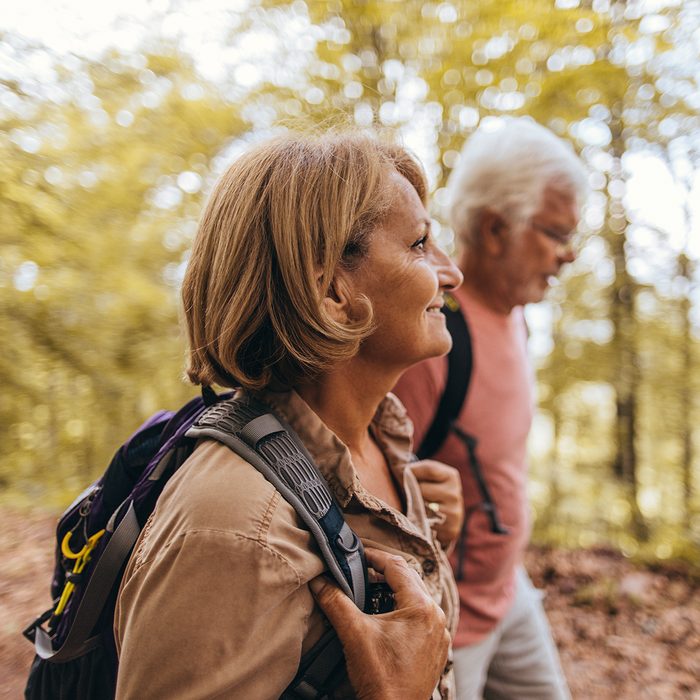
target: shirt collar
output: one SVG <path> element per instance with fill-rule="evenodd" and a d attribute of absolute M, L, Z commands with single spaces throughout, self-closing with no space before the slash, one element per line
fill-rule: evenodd
<path fill-rule="evenodd" d="M 265 403 L 292 427 L 307 448 L 315 463 L 341 506 L 346 507 L 354 495 L 367 505 L 379 502 L 361 486 L 348 449 L 336 434 L 325 425 L 321 419 L 294 390 L 280 392 L 266 390 L 254 393 L 254 397 Z M 404 470 L 412 455 L 412 425 L 402 404 L 393 394 L 388 394 L 380 403 L 370 425 L 374 437 L 387 459 L 391 470 L 398 484 L 403 485 Z"/>

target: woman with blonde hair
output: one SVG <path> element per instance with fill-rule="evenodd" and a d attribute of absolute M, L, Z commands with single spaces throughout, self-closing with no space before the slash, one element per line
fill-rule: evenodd
<path fill-rule="evenodd" d="M 120 659 L 117 698 L 278 698 L 296 674 L 300 659 L 322 635 L 326 621 L 311 592 L 313 586 L 344 644 L 349 680 L 332 697 L 393 697 L 426 699 L 437 682 L 435 697 L 452 698 L 452 678 L 444 655 L 456 621 L 456 589 L 442 546 L 457 533 L 426 507 L 412 465 L 411 424 L 391 389 L 405 368 L 426 358 L 447 353 L 452 343 L 441 311 L 443 292 L 461 283 L 460 272 L 433 240 L 425 207 L 427 188 L 422 168 L 404 149 L 361 134 L 333 134 L 318 137 L 286 136 L 253 147 L 230 167 L 214 189 L 202 218 L 183 285 L 184 310 L 190 344 L 188 376 L 197 385 L 231 387 L 266 404 L 296 431 L 324 476 L 347 521 L 366 547 L 369 562 L 396 589 L 397 611 L 374 617 L 359 615 L 344 628 L 342 615 L 352 615 L 318 578 L 326 568 L 307 528 L 271 483 L 241 457 L 216 441 L 204 439 L 168 483 L 136 546 L 122 582 L 114 620 Z M 438 473 L 429 489 L 457 489 L 454 501 L 459 503 L 458 479 Z M 415 625 L 400 625 L 410 607 Z"/>

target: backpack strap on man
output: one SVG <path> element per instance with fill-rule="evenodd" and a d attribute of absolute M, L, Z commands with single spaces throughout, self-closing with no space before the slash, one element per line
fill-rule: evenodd
<path fill-rule="evenodd" d="M 447 328 L 452 336 L 453 346 L 447 357 L 448 365 L 447 381 L 433 420 L 417 452 L 418 459 L 426 459 L 437 453 L 444 443 L 453 422 L 458 416 L 464 403 L 470 383 L 473 362 L 471 339 L 468 324 L 457 300 L 453 295 L 445 293 L 445 305 L 442 310 L 445 315 Z"/>
<path fill-rule="evenodd" d="M 477 439 L 463 430 L 454 421 L 451 427 L 455 434 L 463 443 L 468 451 L 469 463 L 480 493 L 481 501 L 478 507 L 473 507 L 466 511 L 457 545 L 457 563 L 455 573 L 456 580 L 461 581 L 464 577 L 464 567 L 466 543 L 466 533 L 468 522 L 471 516 L 477 509 L 485 512 L 489 520 L 492 534 L 508 535 L 510 531 L 501 522 L 494 502 L 483 474 L 483 469 L 476 453 Z"/>

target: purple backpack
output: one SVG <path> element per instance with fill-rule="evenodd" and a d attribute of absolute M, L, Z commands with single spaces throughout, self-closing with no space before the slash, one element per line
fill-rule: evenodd
<path fill-rule="evenodd" d="M 331 574 L 360 608 L 370 611 L 377 601 L 365 601 L 366 567 L 361 542 L 344 521 L 343 515 L 303 444 L 289 425 L 271 413 L 269 408 L 256 401 L 216 395 L 211 389 L 205 389 L 202 396 L 189 401 L 178 412 L 161 411 L 153 415 L 118 449 L 103 476 L 79 495 L 57 522 L 55 566 L 51 587 L 53 606 L 29 625 L 22 634 L 34 644 L 36 653 L 25 691 L 26 699 L 71 698 L 113 698 L 118 665 L 112 627 L 117 591 L 130 554 L 167 481 L 191 454 L 199 438 L 210 437 L 224 443 L 263 473 L 292 505 L 314 535 Z M 304 688 L 305 697 L 325 697 L 331 677 L 335 684 L 342 675 L 343 656 L 337 637 L 330 631 L 301 661 L 299 673 L 282 697 L 295 698 L 297 686 Z M 307 694 L 310 685 L 317 695 Z"/>

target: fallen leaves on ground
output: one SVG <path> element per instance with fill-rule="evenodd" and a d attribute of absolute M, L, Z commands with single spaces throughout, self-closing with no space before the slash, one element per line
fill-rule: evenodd
<path fill-rule="evenodd" d="M 526 564 L 535 585 L 545 590 L 545 605 L 574 699 L 651 699 L 655 700 L 700 699 L 700 578 L 683 565 L 636 566 L 617 552 L 602 549 L 571 551 L 531 548 L 526 557 Z"/>
<path fill-rule="evenodd" d="M 674 565 L 644 567 L 634 564 L 615 552 L 604 550 L 567 551 L 556 549 L 531 548 L 526 557 L 526 564 L 535 585 L 545 591 L 545 604 L 574 700 L 664 700 L 700 700 L 700 579 L 685 567 Z M 0 511 L 3 524 L 0 535 L 0 676 L 3 680 L 0 698 L 21 698 L 33 648 L 21 635 L 21 630 L 50 604 L 49 589 L 53 560 L 54 517 L 40 514 L 25 514 L 3 507 Z"/>

